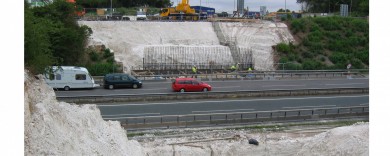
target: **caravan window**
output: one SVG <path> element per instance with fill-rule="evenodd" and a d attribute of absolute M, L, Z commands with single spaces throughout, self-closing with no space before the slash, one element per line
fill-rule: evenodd
<path fill-rule="evenodd" d="M 56 76 L 56 80 L 61 80 L 61 74 L 56 74 L 55 78 Z"/>
<path fill-rule="evenodd" d="M 86 75 L 84 74 L 76 74 L 75 78 L 77 79 L 75 80 L 86 80 Z"/>

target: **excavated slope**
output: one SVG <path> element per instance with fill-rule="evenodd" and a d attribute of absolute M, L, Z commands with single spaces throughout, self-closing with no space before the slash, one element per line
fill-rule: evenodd
<path fill-rule="evenodd" d="M 79 21 L 79 25 L 86 25 L 92 28 L 93 32 L 89 44 L 92 45 L 99 45 L 103 44 L 114 51 L 116 60 L 124 63 L 125 72 L 129 72 L 132 67 L 138 67 L 142 66 L 146 46 L 147 47 L 154 47 L 154 49 L 160 49 L 164 50 L 166 46 L 176 47 L 176 49 L 183 49 L 183 53 L 192 53 L 195 47 L 202 47 L 195 50 L 200 52 L 197 57 L 184 59 L 186 61 L 196 58 L 193 64 L 198 64 L 205 60 L 209 62 L 222 62 L 217 60 L 223 57 L 227 60 L 223 62 L 233 63 L 232 58 L 229 47 L 221 45 L 212 25 L 210 22 L 141 22 L 119 21 Z M 282 23 L 276 23 L 268 21 L 262 21 L 257 23 L 221 23 L 220 26 L 225 38 L 229 40 L 233 38 L 239 48 L 251 48 L 253 51 L 253 61 L 257 70 L 274 70 L 272 52 L 272 46 L 282 42 L 288 42 L 293 41 L 293 37 L 289 32 L 287 27 Z M 167 54 L 167 52 L 158 50 L 153 52 L 159 54 L 163 60 L 154 60 L 157 63 L 167 59 L 164 58 L 182 58 L 185 56 L 162 56 Z M 222 48 L 224 51 L 219 51 L 219 56 L 211 52 Z M 182 60 L 170 60 L 173 62 L 179 62 Z M 187 49 L 191 49 L 191 51 L 184 51 Z M 212 54 L 205 55 L 204 52 Z M 227 59 L 226 55 L 230 55 Z"/>

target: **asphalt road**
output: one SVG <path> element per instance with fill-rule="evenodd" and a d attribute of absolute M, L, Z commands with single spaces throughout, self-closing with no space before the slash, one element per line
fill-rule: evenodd
<path fill-rule="evenodd" d="M 365 106 L 369 105 L 369 95 L 344 95 L 340 96 L 313 96 L 291 97 L 258 98 L 211 100 L 174 101 L 170 101 L 151 103 L 135 103 L 97 104 L 104 119 L 116 120 L 117 118 L 128 117 L 150 116 L 171 115 L 198 114 L 224 113 L 243 112 L 265 111 L 301 109 L 322 108 L 358 106 Z"/>
<path fill-rule="evenodd" d="M 255 90 L 266 90 L 289 89 L 308 89 L 313 88 L 317 89 L 326 88 L 340 88 L 363 87 L 369 87 L 369 79 L 330 79 L 326 80 L 240 80 L 218 81 L 203 81 L 212 85 L 212 92 L 225 91 Z M 140 94 L 163 93 L 172 93 L 171 83 L 168 79 L 167 81 L 152 82 L 144 81 L 143 83 L 143 87 L 138 89 L 114 89 L 112 90 L 104 89 L 101 87 L 93 89 L 81 89 L 66 91 L 60 90 L 55 92 L 57 96 L 80 96 L 103 95 L 110 95 L 133 94 Z"/>

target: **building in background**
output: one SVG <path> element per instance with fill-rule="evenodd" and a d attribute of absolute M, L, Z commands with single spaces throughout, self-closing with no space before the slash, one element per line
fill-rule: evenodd
<path fill-rule="evenodd" d="M 266 6 L 260 6 L 260 16 L 265 16 L 267 11 L 267 10 Z"/>
<path fill-rule="evenodd" d="M 206 7 L 202 6 L 191 6 L 191 8 L 195 9 L 196 14 L 197 13 L 201 12 L 201 16 L 204 16 L 211 17 L 215 15 L 215 8 Z"/>
<path fill-rule="evenodd" d="M 237 12 L 239 15 L 239 17 L 242 17 L 244 14 L 244 3 L 245 5 L 244 0 L 237 0 Z"/>
<path fill-rule="evenodd" d="M 340 4 L 340 16 L 342 16 L 347 17 L 348 15 L 348 5 L 346 4 Z"/>

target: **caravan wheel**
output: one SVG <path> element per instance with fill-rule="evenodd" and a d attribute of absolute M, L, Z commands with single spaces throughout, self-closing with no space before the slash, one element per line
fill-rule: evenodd
<path fill-rule="evenodd" d="M 65 91 L 69 91 L 70 89 L 70 87 L 69 86 L 65 86 L 64 89 Z"/>

